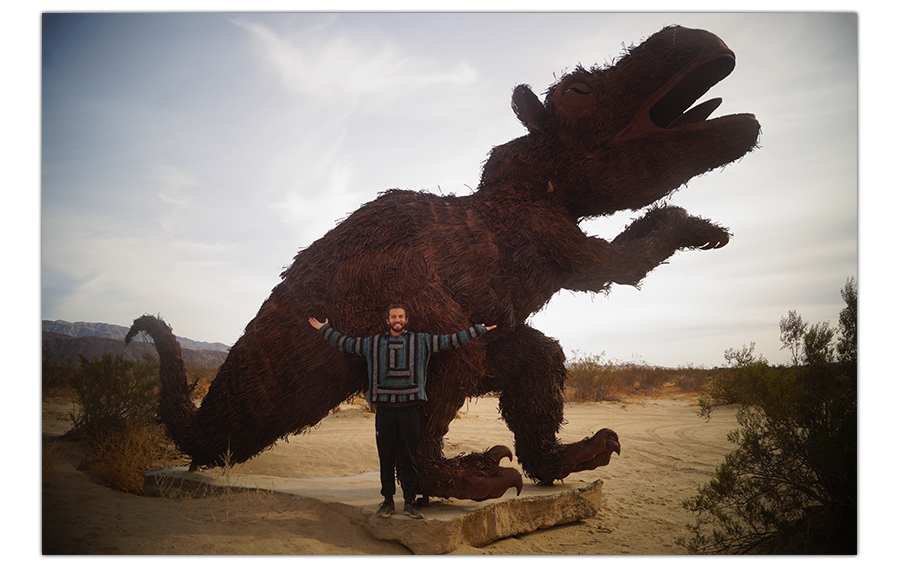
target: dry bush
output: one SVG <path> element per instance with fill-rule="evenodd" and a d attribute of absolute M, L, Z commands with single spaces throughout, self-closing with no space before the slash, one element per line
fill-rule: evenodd
<path fill-rule="evenodd" d="M 631 396 L 658 396 L 671 393 L 701 393 L 720 371 L 694 368 L 690 366 L 671 368 L 650 365 L 636 355 L 635 361 L 627 362 L 604 359 L 604 352 L 599 355 L 580 356 L 576 353 L 567 363 L 566 398 L 572 402 L 605 401 L 622 401 Z"/>
<path fill-rule="evenodd" d="M 41 369 L 42 383 L 42 390 L 46 393 L 55 392 L 61 390 L 69 390 L 69 385 L 72 377 L 76 374 L 77 368 L 74 363 L 66 359 L 62 358 L 57 353 L 49 353 L 45 352 L 42 356 L 42 365 Z"/>
<path fill-rule="evenodd" d="M 685 367 L 680 367 L 673 371 L 673 374 L 670 380 L 677 391 L 684 393 L 698 394 L 705 393 L 709 390 L 711 384 L 724 374 L 724 370 L 720 369 L 715 369 L 695 368 L 689 366 Z"/>
<path fill-rule="evenodd" d="M 239 523 L 254 522 L 267 518 L 275 509 L 276 493 L 270 490 L 259 488 L 246 489 L 233 487 L 227 484 L 223 486 L 185 484 L 183 479 L 172 477 L 158 477 L 156 484 L 163 498 L 176 514 L 186 520 L 198 523 L 211 523 L 220 522 Z"/>
<path fill-rule="evenodd" d="M 111 488 L 133 494 L 144 495 L 144 472 L 170 458 L 174 455 L 172 447 L 161 425 L 154 423 L 139 423 L 131 422 L 122 430 L 111 430 L 96 436 L 92 441 L 82 469 L 102 480 Z"/>
<path fill-rule="evenodd" d="M 604 353 L 581 357 L 576 353 L 574 358 L 568 361 L 566 365 L 567 373 L 566 377 L 565 390 L 567 400 L 575 402 L 598 401 L 615 401 L 621 398 L 622 387 L 614 373 L 614 363 L 604 359 Z"/>
<path fill-rule="evenodd" d="M 230 452 L 226 452 L 221 459 L 225 466 L 214 469 L 222 471 L 222 485 L 216 485 L 201 483 L 172 476 L 155 476 L 155 484 L 159 493 L 176 514 L 192 522 L 254 522 L 265 518 L 273 511 L 276 494 L 270 490 L 259 488 L 247 488 L 235 487 L 231 478 L 232 462 Z"/>
<path fill-rule="evenodd" d="M 218 372 L 218 368 L 212 367 L 191 367 L 187 369 L 187 374 L 190 379 L 190 395 L 192 399 L 201 399 L 205 397 L 208 392 L 210 385 Z"/>
<path fill-rule="evenodd" d="M 73 430 L 68 434 L 72 437 L 84 437 L 89 441 L 95 438 L 106 436 L 109 432 L 123 430 L 128 423 L 149 423 L 155 418 L 158 408 L 159 362 L 147 353 L 141 361 L 127 360 L 119 355 L 113 356 L 110 352 L 89 359 L 79 354 L 80 366 L 69 381 L 76 396 L 78 413 L 72 413 Z"/>
<path fill-rule="evenodd" d="M 616 377 L 616 382 L 622 386 L 622 396 L 633 395 L 642 395 L 651 396 L 656 395 L 659 389 L 666 384 L 671 374 L 671 370 L 651 365 L 641 359 L 636 355 L 637 361 L 631 362 L 613 362 L 613 373 Z"/>

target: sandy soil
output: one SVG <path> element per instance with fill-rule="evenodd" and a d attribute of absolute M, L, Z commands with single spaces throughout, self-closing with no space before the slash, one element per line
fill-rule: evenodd
<path fill-rule="evenodd" d="M 73 404 L 63 399 L 43 400 L 44 463 L 42 502 L 42 553 L 47 554 L 340 554 L 409 554 L 402 545 L 378 541 L 362 528 L 311 499 L 260 492 L 198 497 L 188 500 L 140 497 L 107 489 L 77 469 L 84 451 L 78 444 L 55 440 L 69 428 L 67 418 Z M 690 536 L 685 526 L 692 518 L 680 505 L 710 479 L 732 446 L 725 435 L 737 426 L 733 407 L 716 410 L 710 423 L 698 418 L 696 399 L 685 395 L 617 403 L 567 404 L 562 440 L 571 443 L 606 426 L 618 431 L 623 449 L 606 468 L 570 476 L 566 482 L 604 480 L 602 512 L 590 519 L 495 542 L 481 548 L 461 547 L 454 554 L 545 555 L 570 554 L 661 555 L 684 554 L 674 539 Z M 374 440 L 374 416 L 351 404 L 326 418 L 315 430 L 281 443 L 235 470 L 239 472 L 294 477 L 347 476 L 378 469 Z M 444 443 L 447 455 L 484 449 L 497 443 L 513 447 L 512 436 L 498 415 L 496 398 L 472 399 L 453 422 Z"/>

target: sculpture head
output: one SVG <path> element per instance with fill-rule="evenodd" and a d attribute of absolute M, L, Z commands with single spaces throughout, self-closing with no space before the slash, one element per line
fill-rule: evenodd
<path fill-rule="evenodd" d="M 542 177 L 546 179 L 533 188 L 533 196 L 556 201 L 578 219 L 643 208 L 664 197 L 695 176 L 737 160 L 756 146 L 760 127 L 752 113 L 708 119 L 722 99 L 713 99 L 688 110 L 704 93 L 731 73 L 735 65 L 735 55 L 714 33 L 677 27 L 664 28 L 627 54 L 611 67 L 586 69 L 580 66 L 550 87 L 542 103 L 527 85 L 518 85 L 511 100 L 514 112 L 530 133 L 494 150 L 485 167 L 482 185 L 489 188 L 502 177 L 510 178 L 510 171 L 502 172 L 504 161 L 518 162 L 517 167 L 527 169 L 529 178 Z"/>

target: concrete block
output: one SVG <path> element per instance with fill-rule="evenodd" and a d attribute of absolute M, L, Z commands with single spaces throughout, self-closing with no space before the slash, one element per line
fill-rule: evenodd
<path fill-rule="evenodd" d="M 387 520 L 374 515 L 381 501 L 379 473 L 369 472 L 350 477 L 328 478 L 287 478 L 259 475 L 229 475 L 222 469 L 188 473 L 187 467 L 176 467 L 145 472 L 145 492 L 149 495 L 159 495 L 177 488 L 189 492 L 205 486 L 250 490 L 257 489 L 296 495 L 321 502 L 366 529 L 377 539 L 400 543 L 416 554 L 441 554 L 450 552 L 464 544 L 479 547 L 500 539 L 589 518 L 598 514 L 601 502 L 602 480 L 579 484 L 557 484 L 549 488 L 527 483 L 519 497 L 512 488 L 501 498 L 479 502 L 451 499 L 432 499 L 430 505 L 423 510 L 425 520 L 413 520 L 402 513 L 402 496 L 395 497 L 397 512 Z"/>

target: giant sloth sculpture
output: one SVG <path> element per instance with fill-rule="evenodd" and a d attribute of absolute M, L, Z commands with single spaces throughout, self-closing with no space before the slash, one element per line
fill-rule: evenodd
<path fill-rule="evenodd" d="M 721 100 L 714 100 L 686 109 L 734 69 L 735 55 L 715 34 L 675 26 L 661 30 L 607 68 L 577 68 L 550 87 L 542 103 L 526 84 L 514 88 L 511 107 L 529 133 L 491 150 L 476 192 L 460 197 L 396 190 L 385 191 L 299 253 L 228 354 L 199 409 L 191 403 L 180 349 L 166 323 L 150 315 L 136 319 L 127 339 L 144 330 L 153 337 L 161 359 L 161 416 L 177 446 L 192 457 L 192 467 L 222 465 L 227 453 L 233 463 L 245 462 L 287 435 L 303 432 L 323 419 L 334 406 L 367 388 L 365 360 L 331 349 L 307 321 L 310 316 L 327 317 L 337 330 L 354 337 L 383 332 L 383 309 L 398 300 L 410 307 L 410 329 L 448 334 L 481 322 L 499 325 L 495 331 L 455 351 L 437 354 L 430 364 L 426 403 L 421 406 L 423 433 L 420 445 L 421 494 L 479 500 L 498 497 L 512 487 L 522 488 L 522 478 L 516 469 L 499 467 L 500 460 L 513 454 L 505 448 L 451 458 L 442 456 L 442 440 L 452 419 L 468 397 L 498 393 L 501 415 L 515 436 L 515 455 L 527 477 L 547 485 L 578 471 L 604 466 L 621 447 L 615 432 L 606 428 L 572 445 L 556 438 L 563 420 L 564 352 L 559 343 L 525 323 L 560 290 L 606 292 L 612 283 L 635 285 L 678 250 L 719 248 L 729 241 L 729 230 L 669 205 L 655 205 L 611 241 L 586 235 L 578 225 L 584 219 L 651 206 L 697 175 L 736 161 L 756 147 L 760 126 L 751 113 L 706 120 Z"/>

